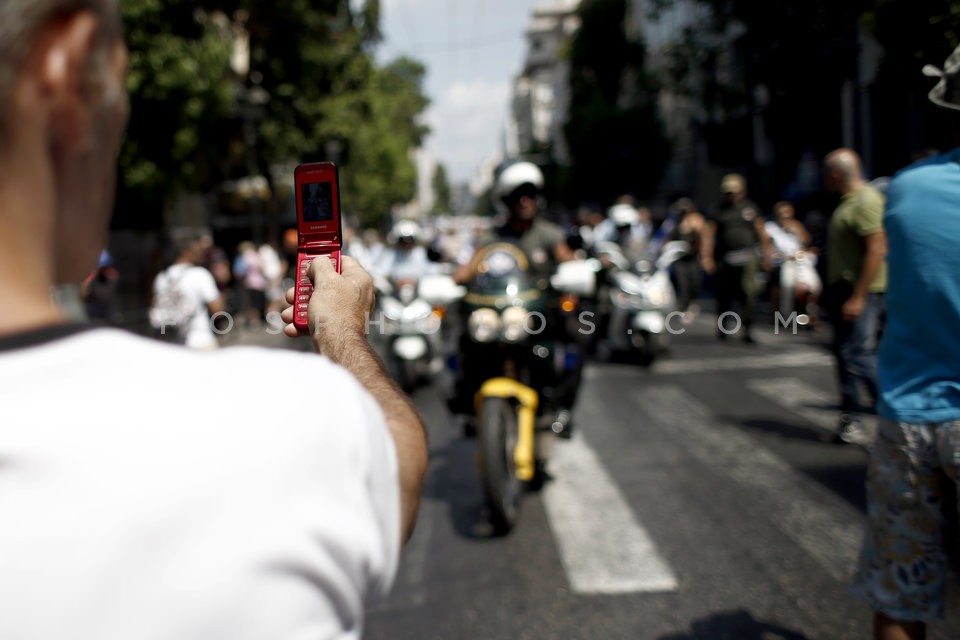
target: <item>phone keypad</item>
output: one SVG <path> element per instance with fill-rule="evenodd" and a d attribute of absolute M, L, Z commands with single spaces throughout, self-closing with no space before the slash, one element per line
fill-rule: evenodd
<path fill-rule="evenodd" d="M 303 329 L 308 326 L 308 308 L 310 299 L 313 292 L 313 286 L 309 274 L 309 270 L 312 260 L 322 256 L 310 256 L 302 255 L 298 261 L 297 280 L 295 291 L 295 299 L 294 326 Z M 335 269 L 340 272 L 340 252 L 336 251 L 328 256 Z"/>

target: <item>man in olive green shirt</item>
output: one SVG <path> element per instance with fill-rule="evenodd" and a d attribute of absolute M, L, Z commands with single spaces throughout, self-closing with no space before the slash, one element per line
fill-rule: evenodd
<path fill-rule="evenodd" d="M 840 417 L 837 439 L 857 443 L 863 434 L 860 415 L 872 409 L 877 397 L 877 370 L 876 357 L 877 341 L 884 308 L 884 292 L 886 288 L 886 240 L 883 228 L 884 196 L 866 181 L 863 175 L 859 156 L 853 150 L 842 148 L 829 153 L 824 162 L 824 180 L 826 189 L 840 194 L 841 201 L 830 220 L 826 247 L 827 273 L 824 302 L 834 328 L 833 344 L 841 396 Z M 860 387 L 861 383 L 869 396 L 870 407 L 860 402 Z"/>

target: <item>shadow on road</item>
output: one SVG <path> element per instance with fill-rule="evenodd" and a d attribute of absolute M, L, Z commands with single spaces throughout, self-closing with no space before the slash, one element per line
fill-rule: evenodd
<path fill-rule="evenodd" d="M 455 532 L 464 538 L 483 539 L 497 537 L 486 513 L 480 482 L 476 472 L 476 440 L 471 438 L 452 436 L 430 450 L 431 466 L 423 494 L 424 499 L 440 501 L 446 503 L 451 524 Z"/>
<path fill-rule="evenodd" d="M 756 620 L 748 611 L 740 610 L 715 614 L 705 619 L 693 622 L 689 632 L 684 632 L 662 636 L 657 640 L 807 640 L 807 636 L 803 634 L 780 626 L 774 623 L 769 623 Z"/>
<path fill-rule="evenodd" d="M 794 440 L 802 440 L 814 442 L 826 442 L 828 434 L 824 431 L 813 429 L 773 418 L 758 418 L 739 421 L 731 416 L 718 416 L 718 419 L 728 423 L 737 424 L 747 429 L 762 431 Z"/>

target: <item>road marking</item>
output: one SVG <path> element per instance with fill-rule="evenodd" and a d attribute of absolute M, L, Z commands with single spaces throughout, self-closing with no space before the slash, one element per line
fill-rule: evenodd
<path fill-rule="evenodd" d="M 673 384 L 642 388 L 631 399 L 649 416 L 670 431 L 682 437 L 689 451 L 704 464 L 721 470 L 746 488 L 761 501 L 775 526 L 802 548 L 835 579 L 845 582 L 849 579 L 855 566 L 864 527 L 864 518 L 857 510 L 831 492 L 790 467 L 787 463 L 759 445 L 755 440 L 734 427 L 718 423 L 710 411 L 700 402 Z"/>
<path fill-rule="evenodd" d="M 602 594 L 673 591 L 679 587 L 674 574 L 656 551 L 655 545 L 638 521 L 619 490 L 605 470 L 593 449 L 578 435 L 570 440 L 556 442 L 550 464 L 554 479 L 545 487 L 543 497 L 548 517 L 572 590 L 579 593 Z"/>
<path fill-rule="evenodd" d="M 728 356 L 708 358 L 666 360 L 658 360 L 651 366 L 651 373 L 657 375 L 671 375 L 705 373 L 723 371 L 775 369 L 794 367 L 826 367 L 833 366 L 833 359 L 829 354 L 812 351 L 795 351 L 786 353 L 739 357 Z M 638 367 L 631 365 L 604 365 L 588 367 L 585 372 L 586 379 L 600 379 L 611 376 L 637 376 Z"/>
<path fill-rule="evenodd" d="M 674 360 L 664 360 L 655 363 L 653 367 L 655 374 L 682 374 L 706 372 L 760 369 L 774 369 L 798 366 L 831 366 L 833 362 L 832 357 L 828 354 L 815 351 L 801 351 L 776 354 L 769 354 L 741 357 L 726 357 Z"/>

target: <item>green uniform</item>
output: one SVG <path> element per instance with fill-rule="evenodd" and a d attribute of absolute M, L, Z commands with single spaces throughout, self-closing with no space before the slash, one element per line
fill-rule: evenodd
<path fill-rule="evenodd" d="M 866 253 L 866 245 L 864 237 L 883 231 L 884 196 L 873 186 L 866 184 L 858 190 L 843 196 L 830 221 L 827 242 L 827 284 L 844 282 L 850 285 L 856 285 L 862 271 L 864 257 Z M 880 267 L 869 288 L 870 293 L 881 293 L 885 291 L 887 282 L 887 267 L 885 261 Z"/>
<path fill-rule="evenodd" d="M 517 232 L 508 225 L 497 228 L 492 234 L 487 234 L 480 244 L 482 246 L 502 240 L 514 243 L 523 251 L 530 261 L 533 273 L 539 277 L 550 276 L 556 270 L 556 260 L 554 254 L 554 248 L 567 241 L 563 230 L 559 225 L 540 218 L 535 218 L 530 227 L 521 233 Z"/>

